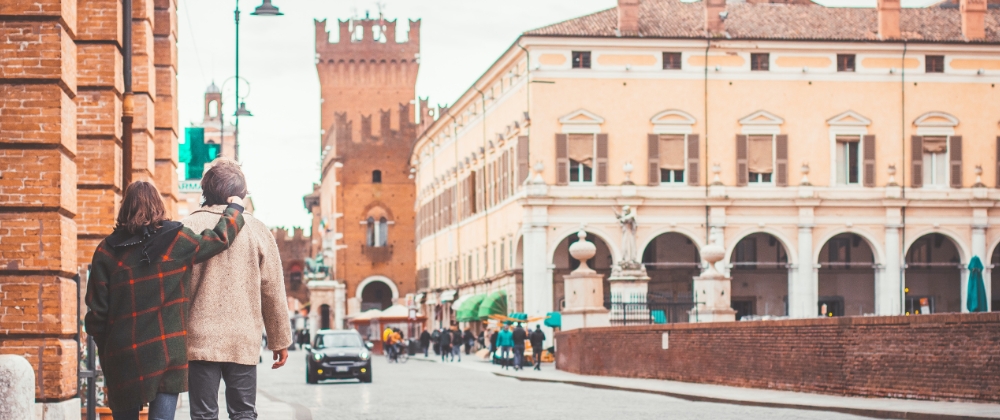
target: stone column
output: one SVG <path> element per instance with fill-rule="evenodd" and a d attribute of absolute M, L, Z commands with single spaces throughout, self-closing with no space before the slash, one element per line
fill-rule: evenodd
<path fill-rule="evenodd" d="M 586 232 L 582 230 L 577 235 L 579 239 L 568 248 L 572 257 L 580 261 L 579 267 L 570 274 L 564 276 L 564 290 L 566 305 L 562 312 L 562 331 L 581 328 L 609 326 L 609 312 L 603 305 L 603 276 L 588 267 L 587 260 L 593 258 L 596 253 L 596 245 L 586 240 Z"/>
<path fill-rule="evenodd" d="M 35 376 L 32 365 L 23 357 L 14 355 L 0 355 L 0 419 L 35 419 Z M 76 416 L 79 418 L 79 411 Z"/>
<path fill-rule="evenodd" d="M 701 251 L 701 258 L 707 262 L 707 268 L 698 276 L 694 278 L 695 306 L 689 313 L 689 322 L 716 322 L 735 321 L 736 311 L 731 308 L 731 278 L 718 271 L 715 265 L 725 257 L 725 249 L 716 242 L 703 247 Z"/>
<path fill-rule="evenodd" d="M 876 297 L 876 315 L 898 315 L 902 313 L 901 289 L 902 283 L 902 268 L 900 236 L 900 225 L 894 224 L 888 224 L 885 228 L 885 255 L 884 270 L 877 280 Z"/>
<path fill-rule="evenodd" d="M 789 286 L 789 317 L 794 318 L 804 318 L 815 317 L 817 313 L 818 291 L 818 279 L 816 275 L 816 264 L 812 261 L 813 255 L 813 245 L 812 224 L 800 224 L 798 228 L 798 258 L 797 265 L 790 279 Z"/>
<path fill-rule="evenodd" d="M 337 281 L 334 287 L 334 321 L 332 325 L 334 329 L 345 329 L 346 305 L 346 287 L 343 282 Z"/>
<path fill-rule="evenodd" d="M 523 232 L 523 311 L 531 316 L 540 316 L 553 311 L 553 275 L 549 267 L 547 243 L 547 211 L 546 207 L 527 205 L 525 209 L 525 219 L 526 227 Z M 546 336 L 552 337 L 551 330 L 543 326 Z M 508 296 L 508 299 L 515 299 L 517 296 Z"/>

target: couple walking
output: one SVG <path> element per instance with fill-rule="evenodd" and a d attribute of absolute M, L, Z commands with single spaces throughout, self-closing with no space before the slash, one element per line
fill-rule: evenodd
<path fill-rule="evenodd" d="M 537 324 L 536 329 L 529 335 L 519 322 L 515 327 L 503 326 L 500 331 L 496 334 L 496 344 L 501 350 L 501 362 L 504 369 L 508 368 L 507 360 L 512 349 L 513 350 L 514 366 L 515 371 L 523 369 L 524 356 L 525 350 L 525 341 L 530 341 L 532 346 L 534 366 L 534 370 L 540 370 L 542 348 L 545 336 Z"/>
<path fill-rule="evenodd" d="M 262 333 L 266 329 L 273 356 L 273 370 L 285 364 L 291 337 L 281 265 L 275 240 L 265 225 L 244 211 L 242 199 L 247 195 L 246 179 L 235 161 L 220 158 L 201 180 L 204 206 L 181 222 L 169 221 L 159 192 L 150 182 L 136 181 L 126 187 L 113 233 L 98 245 L 91 267 L 86 300 L 89 310 L 85 319 L 86 330 L 95 340 L 106 382 L 108 402 L 115 420 L 138 419 L 142 405 L 149 404 L 149 420 L 173 420 L 179 392 L 190 392 L 191 420 L 218 419 L 218 390 L 221 379 L 226 382 L 226 400 L 230 419 L 256 419 L 256 379 Z"/>

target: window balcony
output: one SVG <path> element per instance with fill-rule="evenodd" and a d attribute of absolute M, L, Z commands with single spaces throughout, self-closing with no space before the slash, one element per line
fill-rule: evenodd
<path fill-rule="evenodd" d="M 374 246 L 362 245 L 361 249 L 363 254 L 373 263 L 383 263 L 389 261 L 393 254 L 393 245 L 379 246 Z"/>

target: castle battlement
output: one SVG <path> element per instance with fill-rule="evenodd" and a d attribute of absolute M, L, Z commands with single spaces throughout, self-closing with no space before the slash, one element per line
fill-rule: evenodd
<path fill-rule="evenodd" d="M 416 63 L 419 51 L 420 20 L 409 21 L 408 41 L 396 43 L 397 20 L 359 19 L 361 20 L 349 19 L 345 21 L 338 20 L 339 32 L 339 42 L 329 42 L 330 33 L 327 29 L 327 20 L 315 21 L 316 31 L 316 50 L 318 58 L 318 64 L 325 63 L 329 64 L 355 62 L 390 63 Z M 375 32 L 374 28 L 378 28 L 381 35 L 379 40 L 375 40 Z"/>

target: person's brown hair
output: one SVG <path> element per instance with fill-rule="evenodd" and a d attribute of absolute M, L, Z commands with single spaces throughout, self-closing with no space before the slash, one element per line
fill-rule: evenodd
<path fill-rule="evenodd" d="M 212 167 L 205 173 L 201 181 L 204 201 L 203 206 L 224 205 L 228 203 L 228 198 L 234 196 L 245 198 L 248 193 L 246 183 L 245 177 L 238 163 L 233 160 L 225 158 L 219 158 L 214 162 Z"/>
<path fill-rule="evenodd" d="M 159 226 L 164 220 L 169 220 L 160 194 L 153 184 L 143 181 L 135 181 L 127 186 L 124 194 L 116 221 L 116 229 L 123 228 L 132 234 L 139 233 L 144 226 Z"/>

